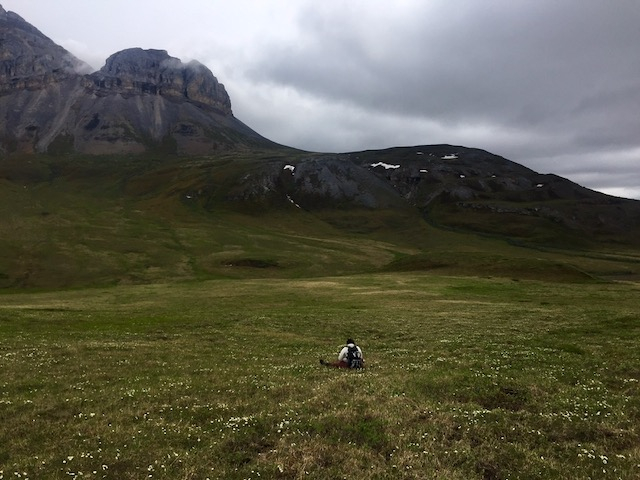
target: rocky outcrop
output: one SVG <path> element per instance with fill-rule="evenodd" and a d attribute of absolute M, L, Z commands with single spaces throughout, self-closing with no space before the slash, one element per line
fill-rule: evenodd
<path fill-rule="evenodd" d="M 173 154 L 202 155 L 245 146 L 274 146 L 272 142 L 260 136 L 233 116 L 230 99 L 224 87 L 207 67 L 195 61 L 186 64 L 162 50 L 127 49 L 111 55 L 99 71 L 91 73 L 88 65 L 76 58 L 17 15 L 0 8 L 0 155 L 41 152 L 60 154 L 76 152 L 88 154 L 133 154 L 153 151 Z"/>
<path fill-rule="evenodd" d="M 71 54 L 63 48 L 57 45 L 38 30 L 15 13 L 5 11 L 0 5 L 0 95 L 24 89 L 35 90 L 41 89 L 55 83 L 83 73 L 90 73 L 91 67 Z"/>
<path fill-rule="evenodd" d="M 264 162 L 261 168 L 244 175 L 229 194 L 226 200 L 247 202 L 258 204 L 284 200 L 306 210 L 330 209 L 338 206 L 374 209 L 383 208 L 403 208 L 406 204 L 395 189 L 386 182 L 378 178 L 369 171 L 353 163 L 348 155 L 318 154 L 299 159 L 292 164 L 279 161 Z"/>
<path fill-rule="evenodd" d="M 175 101 L 188 101 L 213 108 L 225 115 L 232 115 L 230 99 L 223 85 L 219 83 L 210 70 L 196 60 L 184 65 L 179 59 L 169 56 L 165 50 L 144 50 L 137 47 L 117 52 L 108 58 L 104 67 L 97 72 L 87 77 L 87 89 L 95 89 L 97 95 L 108 95 L 116 93 L 126 96 L 139 95 L 160 95 Z"/>

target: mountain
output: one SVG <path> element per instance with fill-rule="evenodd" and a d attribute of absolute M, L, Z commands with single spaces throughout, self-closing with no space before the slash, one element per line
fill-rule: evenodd
<path fill-rule="evenodd" d="M 520 243 L 573 247 L 608 242 L 637 245 L 640 241 L 640 201 L 614 197 L 590 190 L 557 175 L 539 173 L 502 157 L 479 149 L 449 145 L 423 145 L 339 154 L 301 154 L 296 157 L 265 160 L 251 170 L 238 172 L 238 177 L 231 182 L 235 187 L 222 198 L 211 199 L 207 184 L 199 184 L 193 189 L 204 206 L 223 201 L 244 204 L 246 211 L 263 210 L 290 203 L 306 211 L 319 213 L 334 209 L 358 212 L 364 209 L 383 210 L 415 210 L 423 220 L 439 227 L 499 236 Z M 348 221 L 340 220 L 341 227 L 360 224 L 355 213 Z"/>
<path fill-rule="evenodd" d="M 128 154 L 155 151 L 188 155 L 203 155 L 241 146 L 262 146 L 273 144 L 233 117 L 230 99 L 224 87 L 205 66 L 195 61 L 185 64 L 161 50 L 128 49 L 112 55 L 98 72 L 89 73 L 90 67 L 56 44 L 19 16 L 0 7 L 0 112 L 0 152 L 7 154 L 39 152 L 57 154 L 75 152 L 89 154 Z"/>
<path fill-rule="evenodd" d="M 504 236 L 520 241 L 560 245 L 586 244 L 590 241 L 638 243 L 640 231 L 640 201 L 617 198 L 588 189 L 560 176 L 552 174 L 541 174 L 497 155 L 478 149 L 447 145 L 434 145 L 409 148 L 394 148 L 382 151 L 360 152 L 351 155 L 356 163 L 373 169 L 377 176 L 385 179 L 412 205 L 418 208 L 431 222 L 445 226 Z"/>
<path fill-rule="evenodd" d="M 185 63 L 162 50 L 127 49 L 111 55 L 100 70 L 94 71 L 14 13 L 0 9 L 0 219 L 0 287 L 57 286 L 237 275 L 238 268 L 260 269 L 262 275 L 331 275 L 379 269 L 436 268 L 440 271 L 508 275 L 533 279 L 552 271 L 563 278 L 578 279 L 600 275 L 637 274 L 640 263 L 640 202 L 600 194 L 553 174 L 541 174 L 502 157 L 480 149 L 449 145 L 427 145 L 335 154 L 305 152 L 277 144 L 259 135 L 234 116 L 229 95 L 210 70 L 198 62 Z"/>

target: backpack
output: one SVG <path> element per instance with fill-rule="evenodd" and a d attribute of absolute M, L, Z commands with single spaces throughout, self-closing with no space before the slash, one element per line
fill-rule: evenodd
<path fill-rule="evenodd" d="M 348 346 L 347 359 L 347 363 L 350 368 L 359 369 L 363 368 L 363 363 L 362 354 L 355 345 L 353 346 Z"/>

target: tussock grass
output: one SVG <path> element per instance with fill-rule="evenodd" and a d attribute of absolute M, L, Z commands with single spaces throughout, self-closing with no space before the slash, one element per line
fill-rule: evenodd
<path fill-rule="evenodd" d="M 638 284 L 628 283 L 549 283 L 537 281 L 439 276 L 410 272 L 302 279 L 221 280 L 1 295 L 0 305 L 0 478 L 168 478 L 436 478 L 459 479 L 545 478 L 637 478 L 640 473 L 640 354 L 637 347 L 640 336 Z M 341 342 L 352 334 L 364 349 L 369 368 L 361 372 L 331 370 L 318 365 L 318 357 L 333 357 Z"/>

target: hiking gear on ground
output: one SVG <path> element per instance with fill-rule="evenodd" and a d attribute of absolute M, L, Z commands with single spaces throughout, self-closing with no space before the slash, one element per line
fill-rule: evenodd
<path fill-rule="evenodd" d="M 350 344 L 347 348 L 348 348 L 347 357 L 347 363 L 350 369 L 351 368 L 359 369 L 363 368 L 363 361 L 362 354 L 358 347 L 354 344 Z"/>

